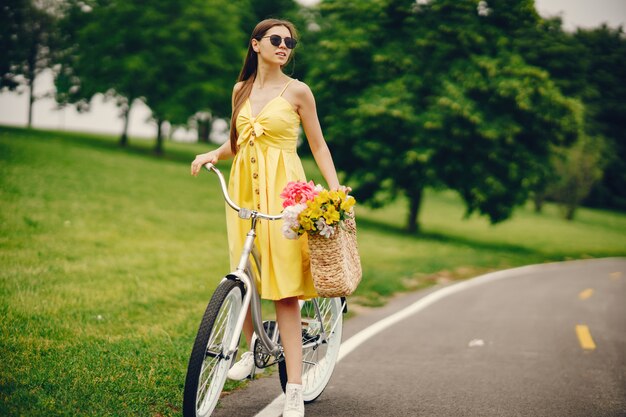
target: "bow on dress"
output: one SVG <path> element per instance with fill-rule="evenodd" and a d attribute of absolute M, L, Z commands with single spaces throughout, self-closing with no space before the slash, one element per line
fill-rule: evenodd
<path fill-rule="evenodd" d="M 264 134 L 264 128 L 262 124 L 257 121 L 253 121 L 246 117 L 246 122 L 243 127 L 242 131 L 239 135 L 237 143 L 238 147 L 239 146 L 247 141 L 251 138 L 253 132 L 254 132 L 254 136 L 258 138 Z"/>

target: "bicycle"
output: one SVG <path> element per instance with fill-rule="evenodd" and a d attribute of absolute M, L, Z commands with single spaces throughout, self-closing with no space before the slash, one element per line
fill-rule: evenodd
<path fill-rule="evenodd" d="M 214 165 L 208 163 L 204 167 L 218 176 L 224 198 L 227 204 L 238 213 L 239 218 L 251 222 L 250 230 L 247 234 L 237 268 L 225 276 L 218 285 L 204 313 L 191 353 L 186 376 L 183 400 L 183 413 L 185 417 L 205 417 L 210 415 L 216 406 L 228 372 L 236 357 L 245 317 L 250 305 L 255 335 L 253 344 L 250 348 L 254 353 L 255 367 L 263 369 L 278 363 L 280 383 L 284 393 L 287 382 L 287 373 L 277 324 L 273 321 L 262 321 L 261 302 L 255 283 L 257 275 L 261 269 L 261 260 L 254 243 L 258 220 L 276 221 L 282 219 L 282 215 L 271 215 L 237 206 L 230 198 L 224 177 Z M 302 372 L 303 396 L 305 404 L 315 401 L 322 393 L 332 375 L 339 352 L 342 334 L 343 314 L 347 310 L 345 298 L 315 298 L 307 301 L 300 301 L 302 330 L 303 366 Z"/>

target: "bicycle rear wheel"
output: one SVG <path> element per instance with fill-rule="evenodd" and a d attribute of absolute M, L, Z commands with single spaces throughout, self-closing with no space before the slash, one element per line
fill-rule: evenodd
<path fill-rule="evenodd" d="M 316 298 L 305 302 L 301 308 L 301 315 L 303 346 L 303 364 L 302 373 L 303 397 L 305 404 L 315 401 L 322 393 L 329 381 L 335 366 L 339 352 L 341 342 L 343 321 L 343 311 L 341 298 Z M 285 362 L 281 361 L 279 365 L 279 372 L 281 387 L 285 392 L 287 381 L 287 374 Z M 326 341 L 322 341 L 323 329 L 326 335 Z"/>
<path fill-rule="evenodd" d="M 234 356 L 226 357 L 224 351 L 235 337 L 240 336 L 234 334 L 237 319 L 241 311 L 243 296 L 243 286 L 241 282 L 228 279 L 219 285 L 213 295 L 206 309 L 199 328 L 190 357 L 185 384 L 183 402 L 183 413 L 185 417 L 202 417 L 209 416 L 216 406 Z"/>

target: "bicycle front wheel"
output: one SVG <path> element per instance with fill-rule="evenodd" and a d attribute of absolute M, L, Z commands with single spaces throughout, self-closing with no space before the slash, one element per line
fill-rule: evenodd
<path fill-rule="evenodd" d="M 183 411 L 184 417 L 205 417 L 210 415 L 216 406 L 234 356 L 226 357 L 225 352 L 233 338 L 240 336 L 234 334 L 237 320 L 242 309 L 243 291 L 243 286 L 241 282 L 228 279 L 219 285 L 212 297 L 206 309 L 197 334 L 189 361 L 184 391 L 183 404 Z"/>
<path fill-rule="evenodd" d="M 303 398 L 305 403 L 311 403 L 320 396 L 329 381 L 335 366 L 339 352 L 341 342 L 343 321 L 343 306 L 340 298 L 317 298 L 304 302 L 301 308 L 302 337 L 303 351 L 302 383 L 303 387 Z M 285 362 L 281 361 L 279 365 L 279 372 L 281 387 L 285 392 L 287 381 L 287 374 Z"/>

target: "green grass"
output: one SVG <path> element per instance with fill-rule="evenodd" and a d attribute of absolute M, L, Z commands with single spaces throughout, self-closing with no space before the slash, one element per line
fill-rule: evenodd
<path fill-rule="evenodd" d="M 150 153 L 151 141 L 132 141 L 131 149 L 118 149 L 114 137 L 0 128 L 0 348 L 3 364 L 0 370 L 0 415 L 179 416 L 186 365 L 198 322 L 217 280 L 228 270 L 224 209 L 215 178 L 205 174 L 193 179 L 188 173 L 192 156 L 205 150 L 204 146 L 166 143 L 166 156 L 158 159 Z M 354 299 L 365 305 L 378 305 L 395 292 L 429 285 L 441 278 L 458 279 L 486 271 L 532 263 L 590 257 L 626 255 L 626 214 L 582 209 L 573 223 L 560 219 L 557 208 L 549 205 L 539 216 L 526 207 L 517 211 L 513 220 L 493 227 L 480 217 L 463 220 L 463 206 L 453 193 L 428 191 L 421 218 L 424 235 L 415 236 L 404 233 L 405 205 L 400 201 L 378 212 L 358 207 L 359 241 L 364 271 L 363 281 Z M 319 179 L 311 160 L 304 160 L 306 170 Z"/>

